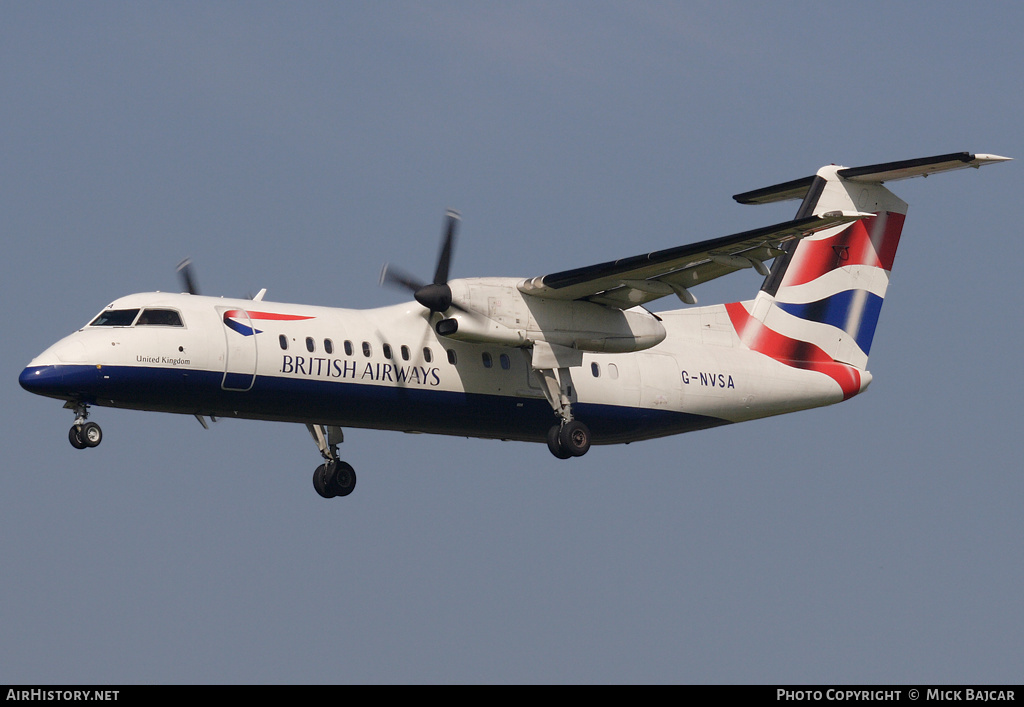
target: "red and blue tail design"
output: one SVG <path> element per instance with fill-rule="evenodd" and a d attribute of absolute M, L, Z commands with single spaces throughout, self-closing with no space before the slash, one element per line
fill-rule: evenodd
<path fill-rule="evenodd" d="M 805 329 L 807 334 L 829 349 L 837 359 L 863 368 L 866 364 L 906 215 L 896 212 L 881 212 L 875 216 L 849 225 L 834 234 L 806 240 L 798 245 L 774 295 L 775 307 L 796 319 L 828 326 L 831 336 L 822 329 L 816 337 L 811 329 Z"/>
<path fill-rule="evenodd" d="M 942 172 L 1009 161 L 1009 157 L 961 152 L 850 168 L 833 165 L 821 168 L 814 176 L 783 183 L 734 196 L 739 203 L 761 204 L 802 198 L 797 218 L 824 214 L 834 210 L 870 213 L 874 216 L 785 244 L 755 301 L 727 304 L 726 309 L 742 344 L 792 367 L 818 371 L 834 378 L 847 398 L 861 391 L 870 379 L 867 362 L 907 211 L 907 204 L 884 187 L 883 183 Z"/>
<path fill-rule="evenodd" d="M 839 174 L 844 169 L 832 166 L 819 170 L 798 215 L 820 214 L 834 210 L 852 210 L 875 213 L 870 217 L 795 241 L 788 252 L 778 257 L 756 300 L 725 305 L 733 325 L 743 345 L 793 367 L 817 371 L 834 379 L 843 391 L 844 399 L 859 393 L 871 378 L 866 373 L 867 361 L 904 223 L 907 205 L 876 181 L 849 182 Z"/>
<path fill-rule="evenodd" d="M 815 371 L 829 376 L 838 383 L 843 393 L 844 400 L 862 391 L 862 371 L 852 366 L 835 361 L 829 354 L 819 347 L 809 342 L 789 337 L 771 329 L 752 316 L 743 303 L 736 302 L 725 305 L 732 324 L 744 345 L 753 350 L 766 355 L 784 364 L 796 368 Z"/>

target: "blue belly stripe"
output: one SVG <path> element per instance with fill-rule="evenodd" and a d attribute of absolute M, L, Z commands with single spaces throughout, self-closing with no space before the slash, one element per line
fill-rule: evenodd
<path fill-rule="evenodd" d="M 346 427 L 415 431 L 428 433 L 543 442 L 556 417 L 545 399 L 306 379 L 259 375 L 249 391 L 222 390 L 223 372 L 159 367 L 111 366 L 46 366 L 22 371 L 20 382 L 29 391 L 59 399 L 83 401 L 99 406 L 211 416 L 336 425 Z M 574 405 L 574 415 L 590 427 L 596 444 L 623 443 L 729 424 L 727 420 L 682 412 L 580 402 Z"/>

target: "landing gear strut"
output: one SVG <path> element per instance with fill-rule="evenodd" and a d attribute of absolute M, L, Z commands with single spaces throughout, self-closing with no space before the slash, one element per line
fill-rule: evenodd
<path fill-rule="evenodd" d="M 559 418 L 559 422 L 550 428 L 547 435 L 547 444 L 552 454 L 559 459 L 582 456 L 587 453 L 591 445 L 591 434 L 589 428 L 582 422 L 573 418 L 572 411 L 572 393 L 571 378 L 568 367 L 560 367 L 556 373 L 554 369 L 533 369 L 555 414 Z"/>
<path fill-rule="evenodd" d="M 307 428 L 326 462 L 317 467 L 313 475 L 313 484 L 315 489 L 320 496 L 326 498 L 349 495 L 354 489 L 356 484 L 356 475 L 352 466 L 338 458 L 338 444 L 343 443 L 343 433 L 340 427 L 308 424 Z"/>
<path fill-rule="evenodd" d="M 75 422 L 69 430 L 69 443 L 78 450 L 97 446 L 101 443 L 103 435 L 102 430 L 98 424 L 86 421 L 88 416 L 88 405 L 84 403 L 70 402 L 64 407 L 73 409 L 76 415 Z"/>

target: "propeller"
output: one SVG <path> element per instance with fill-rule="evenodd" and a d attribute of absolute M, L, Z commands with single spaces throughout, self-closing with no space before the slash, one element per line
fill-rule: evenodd
<path fill-rule="evenodd" d="M 186 258 L 178 264 L 176 269 L 183 286 L 185 290 L 191 295 L 198 295 L 198 289 L 194 275 L 192 262 L 190 258 Z M 194 415 L 203 428 L 208 430 L 209 428 L 202 414 L 196 413 Z M 215 423 L 219 421 L 216 416 L 210 415 L 210 420 Z"/>
<path fill-rule="evenodd" d="M 457 228 L 460 217 L 456 211 L 450 209 L 446 212 L 442 245 L 432 283 L 423 283 L 416 278 L 405 273 L 386 263 L 381 271 L 380 284 L 389 283 L 412 291 L 416 301 L 432 312 L 442 313 L 454 306 L 461 311 L 463 308 L 452 302 L 452 291 L 448 284 L 450 265 Z"/>
<path fill-rule="evenodd" d="M 177 265 L 177 271 L 184 287 L 185 291 L 192 295 L 198 295 L 198 290 L 194 276 L 191 258 L 187 258 Z"/>
<path fill-rule="evenodd" d="M 199 293 L 194 274 L 193 264 L 190 258 L 186 258 L 178 264 L 176 269 L 182 284 L 183 290 L 192 295 L 198 295 Z M 261 301 L 266 293 L 266 288 L 262 288 L 255 296 L 250 290 L 244 299 L 255 301 Z"/>

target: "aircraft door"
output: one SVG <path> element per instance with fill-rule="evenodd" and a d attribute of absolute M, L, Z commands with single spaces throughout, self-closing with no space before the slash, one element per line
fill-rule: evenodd
<path fill-rule="evenodd" d="M 679 410 L 682 405 L 682 388 L 678 364 L 674 358 L 668 355 L 644 353 L 640 354 L 641 406 L 646 408 Z"/>
<path fill-rule="evenodd" d="M 242 309 L 232 309 L 225 307 L 217 307 L 223 321 L 226 346 L 224 360 L 225 369 L 221 389 L 235 391 L 249 391 L 254 385 L 257 361 L 256 334 L 249 313 Z"/>

